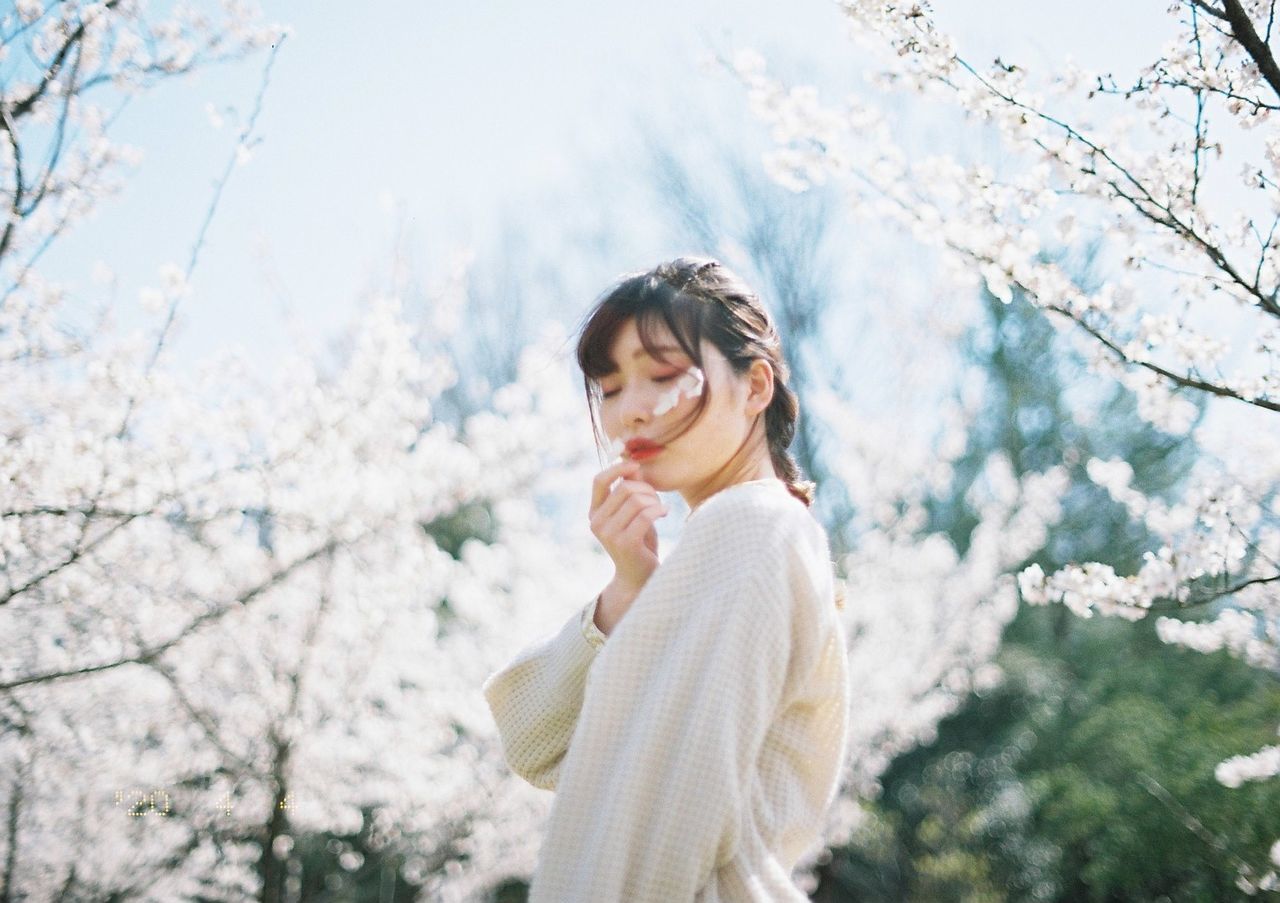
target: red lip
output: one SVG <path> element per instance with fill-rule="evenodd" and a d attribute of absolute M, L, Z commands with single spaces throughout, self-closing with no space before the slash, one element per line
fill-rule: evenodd
<path fill-rule="evenodd" d="M 648 440 L 636 438 L 628 441 L 625 446 L 627 453 L 633 457 L 642 456 L 647 456 L 663 449 L 664 446 L 652 442 Z"/>

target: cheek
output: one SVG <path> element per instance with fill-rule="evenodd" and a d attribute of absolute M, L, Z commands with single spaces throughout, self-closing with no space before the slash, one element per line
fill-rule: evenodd
<path fill-rule="evenodd" d="M 599 408 L 599 418 L 606 431 L 613 433 L 618 432 L 618 419 L 615 405 L 606 400 Z"/>
<path fill-rule="evenodd" d="M 692 367 L 681 376 L 668 388 L 661 395 L 654 410 L 655 414 L 660 415 L 674 409 L 680 416 L 684 416 L 698 407 L 703 390 L 705 378 L 703 372 L 698 367 Z"/>
<path fill-rule="evenodd" d="M 709 449 L 720 441 L 721 434 L 725 433 L 725 426 L 715 406 L 708 401 L 700 412 L 698 409 L 699 399 L 682 399 L 678 407 L 672 411 L 673 425 L 678 423 L 681 434 L 677 441 L 686 445 L 690 452 L 697 454 L 701 450 Z"/>

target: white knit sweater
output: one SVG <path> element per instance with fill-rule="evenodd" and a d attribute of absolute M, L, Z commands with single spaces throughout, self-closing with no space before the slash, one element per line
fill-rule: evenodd
<path fill-rule="evenodd" d="M 823 528 L 778 479 L 733 484 L 704 501 L 689 516 L 676 547 L 661 562 L 608 639 L 593 624 L 595 600 L 576 612 L 556 633 L 527 647 L 482 685 L 511 769 L 535 786 L 557 791 L 529 895 L 530 903 L 703 903 L 805 901 L 789 875 L 798 858 L 816 840 L 834 796 L 846 740 L 848 661 L 843 628 L 837 614 L 828 541 Z"/>

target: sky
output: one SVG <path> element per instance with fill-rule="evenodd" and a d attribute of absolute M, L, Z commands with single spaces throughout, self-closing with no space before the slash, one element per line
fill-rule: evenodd
<path fill-rule="evenodd" d="M 207 235 L 173 345 L 176 362 L 190 362 L 229 344 L 240 343 L 265 367 L 290 341 L 280 309 L 283 301 L 299 312 L 316 336 L 336 329 L 353 314 L 362 288 L 387 277 L 399 222 L 415 261 L 425 268 L 456 246 L 485 246 L 511 217 L 545 217 L 550 230 L 601 217 L 625 223 L 626 144 L 636 121 L 654 121 L 696 136 L 704 115 L 753 127 L 741 89 L 723 74 L 709 75 L 698 62 L 709 51 L 754 46 L 782 76 L 843 90 L 861 80 L 857 49 L 836 4 L 829 0 L 654 2 L 622 5 L 566 0 L 551 7 L 483 0 L 467 4 L 388 2 L 369 4 L 262 3 L 265 17 L 292 27 L 275 61 L 255 134 L 260 140 L 247 164 L 234 169 Z M 262 79 L 265 53 L 164 84 L 131 102 L 118 120 L 115 137 L 142 149 L 143 159 L 120 192 L 48 254 L 44 267 L 75 284 L 86 299 L 101 291 L 88 277 L 99 260 L 116 273 L 121 324 L 128 325 L 141 288 L 159 283 L 158 268 L 166 262 L 185 264 L 212 194 Z M 1079 6 L 940 0 L 937 20 L 976 54 L 1054 58 L 1065 47 L 1083 61 L 1140 50 L 1132 29 L 1096 30 Z M 570 282 L 600 287 L 617 273 L 647 265 L 656 245 L 637 214 L 632 244 Z M 592 210 L 596 179 L 619 193 Z M 670 123 L 672 110 L 684 110 L 687 122 Z M 1133 17 L 1135 26 L 1153 17 L 1146 11 Z M 216 129 L 209 107 L 224 120 Z"/>

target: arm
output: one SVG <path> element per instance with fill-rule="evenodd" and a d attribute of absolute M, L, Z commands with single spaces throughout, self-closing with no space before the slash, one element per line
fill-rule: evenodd
<path fill-rule="evenodd" d="M 713 501 L 689 523 L 676 549 L 654 573 L 626 617 L 618 625 L 594 669 L 561 777 L 529 903 L 665 903 L 689 900 L 736 851 L 755 762 L 781 698 L 789 661 L 798 558 L 793 537 L 795 521 L 752 508 L 742 497 Z"/>
<path fill-rule="evenodd" d="M 598 600 L 594 600 L 574 614 L 554 636 L 525 648 L 508 664 L 488 677 L 481 687 L 498 728 L 506 760 L 513 771 L 537 788 L 555 790 L 562 760 L 577 722 L 582 703 L 587 673 L 606 637 L 593 622 Z"/>

